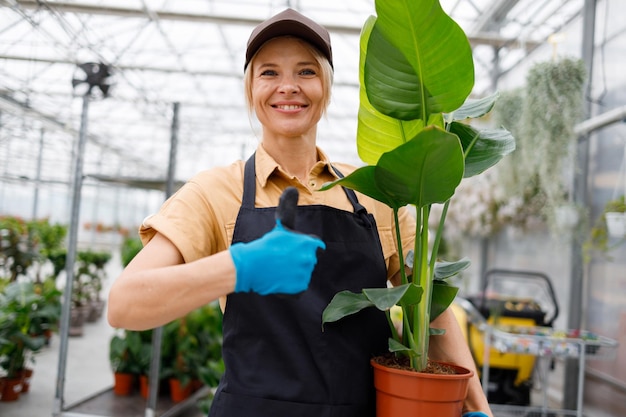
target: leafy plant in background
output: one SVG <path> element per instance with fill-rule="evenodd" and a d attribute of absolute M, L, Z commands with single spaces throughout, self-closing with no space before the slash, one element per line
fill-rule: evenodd
<path fill-rule="evenodd" d="M 393 337 L 389 341 L 389 351 L 409 358 L 412 368 L 423 371 L 428 365 L 429 334 L 440 332 L 429 329 L 430 321 L 447 308 L 455 297 L 457 289 L 445 281 L 470 265 L 468 260 L 437 263 L 437 256 L 448 205 L 462 179 L 481 173 L 514 149 L 514 139 L 506 129 L 477 130 L 462 121 L 485 115 L 494 105 L 497 95 L 478 100 L 467 100 L 474 84 L 474 69 L 470 45 L 464 32 L 442 9 L 437 0 L 378 0 L 376 4 L 377 17 L 370 17 L 364 25 L 361 36 L 360 85 L 360 100 L 357 145 L 361 159 L 370 165 L 357 169 L 351 174 L 324 187 L 324 189 L 339 185 L 354 189 L 388 205 L 393 209 L 396 223 L 400 261 L 404 264 L 398 220 L 398 210 L 407 205 L 415 206 L 417 215 L 411 276 L 407 276 L 402 267 L 402 284 L 394 288 L 364 289 L 361 293 L 339 292 L 323 312 L 323 324 L 335 321 L 366 308 L 374 307 L 386 312 Z M 432 204 L 444 204 L 434 239 L 431 243 L 429 227 Z M 402 310 L 402 335 L 396 331 L 388 311 L 397 304 Z"/>
<path fill-rule="evenodd" d="M 0 366 L 8 378 L 16 378 L 26 368 L 28 361 L 34 359 L 32 355 L 38 352 L 45 344 L 45 337 L 41 334 L 33 334 L 33 320 L 41 316 L 45 301 L 40 294 L 36 294 L 33 282 L 11 282 L 0 295 L 0 309 L 2 321 L 0 321 Z"/>
<path fill-rule="evenodd" d="M 121 247 L 121 258 L 122 266 L 126 267 L 134 257 L 140 251 L 142 247 L 142 243 L 140 239 L 136 237 L 126 237 L 123 241 Z"/>
<path fill-rule="evenodd" d="M 571 236 L 571 232 L 582 232 L 581 222 L 574 222 L 580 229 L 572 229 L 572 222 L 562 222 L 559 213 L 568 212 L 579 218 L 583 216 L 583 210 L 570 202 L 569 179 L 573 173 L 577 135 L 573 132 L 574 127 L 582 118 L 583 85 L 585 74 L 584 64 L 580 59 L 561 58 L 550 61 L 537 63 L 529 69 L 524 87 L 502 92 L 490 116 L 494 124 L 506 126 L 516 139 L 517 151 L 487 174 L 462 183 L 456 194 L 456 204 L 451 207 L 446 224 L 446 237 L 453 239 L 462 236 L 482 237 L 493 236 L 505 226 L 517 231 L 545 230 L 546 225 L 556 237 Z"/>

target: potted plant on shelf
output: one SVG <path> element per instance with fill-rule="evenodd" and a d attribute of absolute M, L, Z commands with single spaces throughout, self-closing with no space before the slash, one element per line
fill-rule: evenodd
<path fill-rule="evenodd" d="M 4 389 L 2 395 L 2 401 L 13 401 L 19 399 L 20 392 L 27 392 L 32 369 L 28 367 L 28 362 L 34 360 L 33 355 L 39 351 L 45 344 L 44 335 L 32 336 L 32 321 L 38 310 L 42 305 L 41 296 L 35 292 L 33 283 L 16 281 L 8 285 L 0 295 L 0 311 L 4 317 L 0 325 L 0 368 L 4 370 Z"/>
<path fill-rule="evenodd" d="M 221 353 L 222 339 L 221 312 L 217 303 L 211 303 L 190 312 L 186 316 L 168 323 L 164 327 L 163 341 L 161 351 L 162 377 L 168 380 L 172 402 L 180 402 L 189 396 L 202 385 L 213 387 L 217 385 L 224 369 Z"/>
<path fill-rule="evenodd" d="M 411 275 L 407 276 L 402 268 L 402 285 L 393 288 L 365 289 L 360 293 L 342 292 L 337 294 L 325 310 L 322 319 L 324 325 L 366 308 L 375 307 L 386 312 L 392 333 L 388 348 L 398 357 L 406 359 L 412 372 L 380 366 L 374 359 L 374 383 L 377 389 L 377 414 L 388 415 L 382 408 L 389 405 L 394 415 L 460 415 L 471 371 L 457 368 L 460 374 L 448 376 L 448 380 L 461 380 L 461 388 L 451 390 L 434 383 L 431 374 L 427 374 L 429 337 L 439 331 L 429 328 L 430 322 L 450 305 L 458 290 L 445 281 L 470 265 L 466 259 L 456 262 L 437 263 L 438 250 L 448 205 L 462 179 L 479 174 L 496 163 L 515 148 L 515 140 L 506 129 L 477 130 L 462 121 L 487 114 L 494 105 L 497 95 L 478 100 L 467 100 L 474 83 L 473 59 L 468 39 L 461 29 L 442 9 L 437 0 L 377 0 L 376 15 L 367 20 L 361 33 L 360 98 L 357 145 L 361 159 L 369 164 L 328 185 L 323 190 L 339 185 L 354 189 L 392 207 L 397 222 L 399 209 L 410 204 L 416 207 L 416 226 Z M 412 380 L 427 378 L 427 394 L 456 392 L 450 403 L 436 403 L 438 408 L 433 411 L 418 403 L 409 405 L 408 391 L 419 392 Z M 432 243 L 429 228 L 432 204 L 443 204 L 442 214 Z M 402 332 L 397 331 L 390 317 L 390 309 L 396 304 L 402 309 Z M 401 380 L 392 393 L 379 384 L 392 374 L 400 375 Z M 400 261 L 404 265 L 400 232 L 396 228 Z"/>
<path fill-rule="evenodd" d="M 139 380 L 141 395 L 147 398 L 148 394 L 148 380 L 147 375 L 149 371 L 151 352 L 151 344 L 152 330 L 139 331 L 121 330 L 117 330 L 115 334 L 111 337 L 109 348 L 109 355 L 110 365 L 114 375 L 114 392 L 118 395 L 129 395 L 133 387 L 123 386 L 130 382 L 134 385 L 135 380 Z"/>
<path fill-rule="evenodd" d="M 140 373 L 140 366 L 135 357 L 140 354 L 141 347 L 141 340 L 137 337 L 127 337 L 128 332 L 123 330 L 118 329 L 110 339 L 109 354 L 110 365 L 114 375 L 114 384 L 113 391 L 115 395 L 127 396 L 132 393 L 136 378 Z"/>

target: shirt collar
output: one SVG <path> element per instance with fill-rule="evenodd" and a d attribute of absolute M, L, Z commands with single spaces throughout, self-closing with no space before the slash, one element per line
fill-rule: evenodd
<path fill-rule="evenodd" d="M 267 152 L 262 145 L 257 147 L 256 154 L 256 159 L 255 163 L 256 167 L 256 175 L 262 187 L 265 187 L 270 176 L 275 172 L 280 171 L 280 166 Z M 313 168 L 312 171 L 315 175 L 321 173 L 325 170 L 329 172 L 334 178 L 339 179 L 339 177 L 332 168 L 327 155 L 317 146 L 317 151 L 319 160 Z"/>

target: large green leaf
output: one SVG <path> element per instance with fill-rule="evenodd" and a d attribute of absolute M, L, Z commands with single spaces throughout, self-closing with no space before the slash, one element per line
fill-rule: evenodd
<path fill-rule="evenodd" d="M 465 170 L 464 177 L 467 178 L 480 174 L 497 163 L 505 156 L 514 151 L 516 146 L 514 138 L 510 132 L 504 128 L 496 129 L 486 129 L 478 131 L 472 127 L 466 124 L 457 122 L 452 122 L 449 127 L 450 132 L 456 134 L 460 140 L 464 150 L 467 154 L 465 158 Z"/>
<path fill-rule="evenodd" d="M 355 190 L 376 200 L 384 203 L 391 207 L 399 208 L 391 198 L 385 191 L 378 188 L 375 180 L 376 166 L 366 166 L 357 169 L 347 176 L 335 181 L 323 185 L 320 189 L 320 191 L 325 191 L 337 185 L 343 186 L 347 188 Z"/>
<path fill-rule="evenodd" d="M 453 276 L 466 269 L 470 266 L 471 262 L 466 256 L 460 260 L 453 262 L 443 261 L 435 263 L 434 279 L 439 280 L 444 280 Z"/>
<path fill-rule="evenodd" d="M 376 18 L 372 16 L 364 23 L 360 40 L 360 69 L 359 73 L 360 83 L 360 102 L 358 114 L 357 137 L 357 145 L 359 157 L 365 162 L 371 165 L 375 165 L 382 154 L 391 150 L 415 136 L 424 126 L 424 120 L 402 121 L 386 116 L 374 108 L 369 101 L 365 89 L 364 72 L 365 58 L 370 34 Z"/>
<path fill-rule="evenodd" d="M 402 120 L 424 119 L 427 114 L 437 112 L 436 106 L 426 88 L 422 83 L 419 77 L 401 51 L 385 38 L 380 31 L 380 25 L 374 24 L 369 38 L 367 54 L 363 70 L 366 94 L 372 106 L 385 115 Z M 430 108 L 435 111 L 426 111 Z"/>
<path fill-rule="evenodd" d="M 458 109 L 457 109 L 452 113 L 448 115 L 451 122 L 452 121 L 459 121 L 469 119 L 479 118 L 489 113 L 493 108 L 499 96 L 498 92 L 491 95 L 478 99 L 469 99 Z"/>
<path fill-rule="evenodd" d="M 365 78 L 368 97 L 378 110 L 386 114 L 386 109 L 396 109 L 393 114 L 401 114 L 403 120 L 419 119 L 427 120 L 430 113 L 449 112 L 461 107 L 474 86 L 474 68 L 471 48 L 467 37 L 459 25 L 444 12 L 438 0 L 388 0 L 376 2 L 377 19 L 371 32 L 366 60 L 372 62 L 364 65 L 367 74 Z M 391 95 L 387 93 L 394 91 L 407 90 L 404 94 Z M 406 111 L 413 108 L 413 113 Z"/>
<path fill-rule="evenodd" d="M 336 294 L 322 313 L 322 324 L 336 321 L 370 307 L 374 307 L 384 311 L 389 309 L 402 301 L 408 305 L 417 304 L 422 296 L 422 289 L 412 283 L 402 285 L 390 288 L 382 288 L 364 289 L 362 293 L 355 293 L 345 290 Z"/>
<path fill-rule="evenodd" d="M 381 156 L 376 166 L 361 167 L 346 177 L 323 186 L 321 190 L 326 190 L 336 185 L 341 185 L 360 192 L 386 204 L 394 209 L 410 204 L 422 207 L 429 204 L 445 202 L 453 195 L 463 176 L 464 165 L 462 149 L 458 137 L 434 126 L 429 126 L 408 142 Z"/>
<path fill-rule="evenodd" d="M 401 206 L 412 204 L 419 207 L 435 203 L 442 203 L 446 201 L 453 195 L 463 176 L 464 169 L 462 148 L 457 137 L 436 127 L 431 126 L 424 129 L 414 138 L 405 144 L 383 155 L 379 160 L 375 174 L 377 188 L 382 190 Z"/>
<path fill-rule="evenodd" d="M 433 289 L 430 308 L 430 320 L 432 321 L 450 306 L 454 300 L 458 292 L 458 287 L 453 286 L 444 281 L 437 280 L 433 282 Z"/>

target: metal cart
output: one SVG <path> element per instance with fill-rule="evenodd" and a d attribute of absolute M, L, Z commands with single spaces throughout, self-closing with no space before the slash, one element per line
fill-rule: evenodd
<path fill-rule="evenodd" d="M 545 274 L 532 271 L 519 271 L 496 269 L 487 272 L 483 291 L 477 296 L 457 299 L 456 304 L 464 311 L 468 341 L 481 375 L 482 384 L 496 417 L 522 416 L 526 417 L 547 416 L 551 417 L 582 416 L 585 360 L 590 357 L 597 359 L 609 359 L 615 356 L 617 341 L 583 330 L 559 330 L 552 327 L 559 311 L 557 300 L 550 280 Z M 577 410 L 557 410 L 548 408 L 547 376 L 550 363 L 556 359 L 577 358 L 579 362 L 578 387 Z M 534 377 L 541 383 L 542 406 L 536 407 L 530 405 L 530 392 Z"/>

